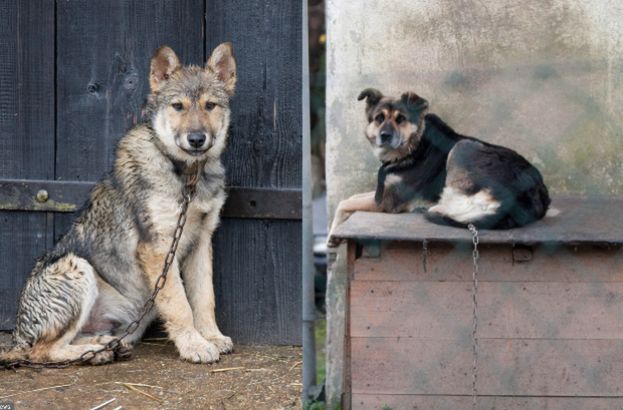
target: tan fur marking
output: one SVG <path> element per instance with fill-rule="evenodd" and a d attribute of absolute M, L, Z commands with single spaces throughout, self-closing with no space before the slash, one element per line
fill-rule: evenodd
<path fill-rule="evenodd" d="M 356 211 L 380 212 L 382 211 L 377 205 L 375 201 L 375 191 L 364 193 L 356 194 L 347 199 L 340 202 L 336 210 L 329 236 L 330 238 L 336 227 L 345 221 Z M 338 245 L 334 242 L 329 240 L 329 246 L 333 246 Z"/>
<path fill-rule="evenodd" d="M 230 338 L 223 335 L 217 325 L 215 313 L 215 297 L 213 285 L 213 251 L 211 239 L 212 233 L 218 222 L 218 214 L 214 213 L 210 220 L 205 222 L 201 233 L 201 237 L 198 244 L 193 250 L 183 267 L 183 276 L 189 302 L 192 308 L 195 327 L 203 337 L 216 345 L 220 353 L 227 353 L 233 351 L 233 344 Z"/>
<path fill-rule="evenodd" d="M 203 338 L 194 326 L 193 312 L 187 298 L 180 275 L 178 262 L 175 258 L 168 274 L 166 283 L 156 299 L 155 304 L 161 317 L 164 321 L 169 336 L 174 342 L 182 358 L 196 363 L 210 363 L 219 360 L 219 352 L 217 347 Z M 148 281 L 150 288 L 154 287 L 159 276 L 167 253 L 167 249 L 152 244 L 140 243 L 137 249 L 137 255 Z"/>

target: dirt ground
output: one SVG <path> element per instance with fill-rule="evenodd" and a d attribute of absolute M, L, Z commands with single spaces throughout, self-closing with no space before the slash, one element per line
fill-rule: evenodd
<path fill-rule="evenodd" d="M 180 361 L 173 345 L 161 339 L 149 339 L 135 348 L 131 360 L 102 366 L 80 366 L 64 369 L 34 370 L 30 369 L 0 370 L 0 405 L 12 401 L 15 410 L 28 409 L 90 409 L 111 399 L 117 399 L 102 409 L 111 410 L 120 406 L 124 409 L 273 409 L 300 409 L 302 353 L 300 347 L 284 346 L 237 346 L 234 353 L 223 356 L 218 363 L 211 365 L 197 365 Z M 7 334 L 0 334 L 0 345 L 7 343 Z"/>

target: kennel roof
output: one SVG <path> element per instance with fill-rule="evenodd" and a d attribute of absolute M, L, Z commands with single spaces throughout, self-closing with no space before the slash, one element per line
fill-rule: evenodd
<path fill-rule="evenodd" d="M 623 245 L 623 198 L 593 198 L 560 196 L 553 198 L 551 207 L 560 212 L 555 216 L 549 216 L 539 221 L 524 227 L 507 230 L 480 230 L 479 235 L 480 243 L 499 244 L 519 244 L 530 245 L 546 243 L 576 245 Z M 337 228 L 333 236 L 340 239 L 354 239 L 358 241 L 372 240 L 377 241 L 395 241 L 472 242 L 472 236 L 467 229 L 436 225 L 424 219 L 423 215 L 415 213 L 395 214 L 364 212 L 356 212 L 344 223 Z"/>

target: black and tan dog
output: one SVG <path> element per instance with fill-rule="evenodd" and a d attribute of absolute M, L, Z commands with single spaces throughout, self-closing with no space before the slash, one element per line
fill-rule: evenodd
<path fill-rule="evenodd" d="M 478 228 L 505 229 L 523 226 L 541 218 L 546 214 L 550 201 L 547 189 L 538 170 L 519 154 L 510 149 L 458 134 L 437 116 L 428 112 L 428 102 L 414 93 L 405 93 L 398 99 L 384 96 L 377 89 L 365 89 L 359 96 L 359 100 L 366 99 L 366 113 L 368 122 L 365 135 L 382 164 L 379 170 L 376 192 L 356 195 L 339 203 L 332 230 L 356 210 L 395 213 L 425 210 L 426 218 L 436 223 L 463 227 L 472 224 Z"/>
<path fill-rule="evenodd" d="M 164 287 L 155 300 L 155 307 L 124 342 L 124 353 L 140 338 L 148 324 L 158 315 L 163 319 L 170 338 L 175 344 L 182 359 L 194 362 L 209 363 L 219 359 L 219 354 L 230 352 L 233 347 L 231 339 L 221 333 L 215 320 L 215 301 L 212 279 L 212 235 L 219 222 L 219 214 L 225 200 L 225 173 L 220 158 L 225 147 L 230 119 L 229 105 L 236 83 L 236 65 L 230 44 L 224 42 L 214 50 L 205 67 L 181 65 L 177 56 L 170 47 L 160 47 L 152 58 L 149 79 L 151 89 L 146 108 L 146 121 L 130 130 L 118 143 L 113 171 L 95 186 L 86 205 L 68 232 L 51 252 L 38 261 L 21 294 L 12 349 L 0 355 L 0 360 L 30 359 L 36 361 L 61 361 L 78 359 L 87 351 L 100 349 L 140 316 L 145 302 L 152 293 L 163 268 L 181 212 L 182 194 L 188 170 L 200 170 L 195 197 L 188 208 L 186 225 Z M 103 351 L 91 359 L 93 364 L 109 362 L 114 358 L 113 352 Z"/>

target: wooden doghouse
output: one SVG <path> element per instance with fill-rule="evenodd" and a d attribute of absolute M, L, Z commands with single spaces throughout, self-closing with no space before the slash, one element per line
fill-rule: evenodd
<path fill-rule="evenodd" d="M 558 198 L 553 204 L 561 213 L 520 229 L 505 231 L 480 231 L 477 307 L 478 327 L 477 383 L 477 409 L 623 409 L 623 204 L 623 199 L 600 199 Z M 467 409 L 472 407 L 473 348 L 472 333 L 473 306 L 472 293 L 472 237 L 469 230 L 432 225 L 416 214 L 355 213 L 334 235 L 348 241 L 348 280 L 345 322 L 344 392 L 343 407 L 357 409 Z"/>

